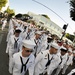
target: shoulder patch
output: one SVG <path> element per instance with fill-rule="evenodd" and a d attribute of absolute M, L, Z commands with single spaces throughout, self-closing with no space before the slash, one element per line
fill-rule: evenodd
<path fill-rule="evenodd" d="M 46 54 L 45 57 L 48 57 L 48 54 Z"/>
<path fill-rule="evenodd" d="M 43 54 L 43 52 L 40 53 Z"/>

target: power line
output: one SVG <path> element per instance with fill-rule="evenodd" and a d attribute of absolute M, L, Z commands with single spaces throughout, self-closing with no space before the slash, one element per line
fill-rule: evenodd
<path fill-rule="evenodd" d="M 51 11 L 64 21 L 66 24 L 67 22 L 61 17 L 54 11 L 45 5 L 35 0 L 31 0 L 45 7 Z"/>
<path fill-rule="evenodd" d="M 45 5 L 35 0 L 31 0 L 45 7 L 51 11 L 55 14 L 67 24 L 67 22 L 61 17 L 54 11 Z M 67 26 L 69 26 L 71 30 L 73 30 L 70 25 Z"/>

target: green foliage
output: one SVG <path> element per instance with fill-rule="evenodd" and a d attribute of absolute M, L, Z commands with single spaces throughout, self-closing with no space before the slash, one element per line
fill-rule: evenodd
<path fill-rule="evenodd" d="M 12 9 L 10 9 L 9 6 L 5 12 L 9 14 L 8 15 L 12 14 L 15 15 L 15 11 Z"/>
<path fill-rule="evenodd" d="M 9 7 L 4 11 L 6 12 L 3 12 L 8 14 L 4 16 L 7 17 L 8 22 L 12 17 L 13 16 L 15 15 L 15 11 L 12 9 L 10 9 Z"/>
<path fill-rule="evenodd" d="M 73 41 L 75 37 L 73 37 L 75 36 L 68 33 L 66 33 L 65 37 L 71 40 L 72 41 Z"/>
<path fill-rule="evenodd" d="M 0 11 L 2 8 L 3 7 L 6 5 L 7 1 L 8 0 L 0 0 Z"/>
<path fill-rule="evenodd" d="M 70 0 L 70 7 L 71 5 L 70 12 L 70 17 L 73 18 L 71 19 L 75 21 L 75 0 Z"/>
<path fill-rule="evenodd" d="M 23 14 L 23 16 L 27 17 L 31 17 L 27 14 Z"/>

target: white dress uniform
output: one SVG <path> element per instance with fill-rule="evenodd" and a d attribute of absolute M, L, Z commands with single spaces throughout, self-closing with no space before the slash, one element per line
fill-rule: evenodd
<path fill-rule="evenodd" d="M 52 73 L 58 66 L 61 61 L 60 57 L 56 54 L 54 54 L 53 57 L 53 59 L 48 69 L 48 75 L 51 75 Z"/>
<path fill-rule="evenodd" d="M 14 28 L 10 29 L 7 35 L 6 43 L 7 42 L 8 42 L 10 38 L 10 36 L 14 35 Z"/>
<path fill-rule="evenodd" d="M 7 50 L 9 54 L 9 56 L 11 56 L 15 53 L 18 52 L 19 48 L 20 50 L 22 40 L 21 37 L 15 37 L 15 35 L 12 35 L 12 37 L 11 35 L 7 45 Z M 17 41 L 17 45 L 18 44 L 16 49 L 14 49 L 14 45 L 15 41 Z"/>
<path fill-rule="evenodd" d="M 31 33 L 33 32 L 25 32 L 21 34 L 21 36 L 23 40 L 26 39 L 31 39 Z"/>
<path fill-rule="evenodd" d="M 4 29 L 7 23 L 7 19 L 6 18 L 3 22 L 2 27 L 2 31 Z"/>
<path fill-rule="evenodd" d="M 19 52 L 20 48 L 21 48 L 21 44 L 22 40 L 20 37 L 15 37 L 15 35 L 12 35 L 9 40 L 9 41 L 7 45 L 7 49 L 9 56 L 9 71 L 11 67 L 12 58 L 13 54 Z"/>
<path fill-rule="evenodd" d="M 42 44 L 40 39 L 36 40 L 35 38 L 34 41 L 36 45 L 34 48 L 34 53 L 36 57 L 41 51 Z"/>
<path fill-rule="evenodd" d="M 17 21 L 15 20 L 17 19 L 13 19 L 13 24 L 18 26 L 19 28 L 19 25 Z"/>
<path fill-rule="evenodd" d="M 34 60 L 35 60 L 34 55 L 31 54 L 30 55 L 29 57 L 24 57 L 22 56 L 22 52 L 15 53 L 13 56 L 11 67 L 9 72 L 12 73 L 12 75 L 24 75 L 24 73 L 27 71 L 24 71 L 24 69 L 22 69 L 22 63 L 21 63 L 21 60 L 20 57 L 22 57 L 22 60 L 25 65 L 26 62 L 28 63 L 26 64 L 26 70 L 28 69 L 29 72 L 29 75 L 33 75 L 34 72 Z M 28 59 L 30 60 L 27 62 Z M 21 71 L 22 70 L 22 71 Z"/>
<path fill-rule="evenodd" d="M 13 23 L 12 19 L 10 19 L 9 26 L 9 30 L 7 31 L 10 31 L 13 27 L 14 26 Z"/>
<path fill-rule="evenodd" d="M 66 74 L 65 73 L 69 65 L 72 65 L 73 61 L 72 62 L 73 58 L 73 55 L 72 54 L 70 55 L 67 54 L 67 60 L 63 68 L 62 73 L 62 74 Z"/>
<path fill-rule="evenodd" d="M 60 56 L 61 61 L 58 67 L 57 68 L 55 75 L 58 75 L 59 74 L 61 70 L 64 66 L 67 60 L 67 54 L 66 54 L 62 56 L 60 52 L 58 54 L 59 58 Z"/>
<path fill-rule="evenodd" d="M 43 34 L 41 38 L 41 44 L 42 42 L 41 47 L 41 51 L 46 50 L 47 46 L 47 38 L 48 36 L 44 34 Z"/>
<path fill-rule="evenodd" d="M 37 56 L 35 60 L 35 70 L 34 75 L 38 75 L 42 73 L 44 74 L 46 71 L 48 75 L 52 75 L 51 74 L 56 67 L 56 65 L 57 67 L 59 63 L 57 63 L 60 62 L 60 58 L 57 58 L 59 57 L 54 55 L 56 54 L 50 54 L 49 50 L 45 50 L 45 51 L 40 52 Z M 58 49 L 58 45 L 56 43 L 52 43 L 51 46 L 57 49 Z M 56 63 L 57 60 L 58 62 Z"/>
<path fill-rule="evenodd" d="M 46 65 L 48 61 L 48 58 L 50 58 L 49 60 L 53 59 L 52 58 L 52 56 L 49 52 L 49 50 L 45 50 L 47 51 L 43 51 L 38 54 L 35 60 L 35 68 L 34 75 L 38 75 L 45 72 L 46 70 Z M 49 54 L 49 57 L 48 56 Z"/>
<path fill-rule="evenodd" d="M 29 75 L 33 75 L 34 71 L 34 67 L 35 63 L 34 65 L 35 61 L 35 58 L 33 54 L 32 53 L 28 56 L 27 57 L 23 57 L 22 52 L 22 51 L 19 52 L 14 54 L 13 56 L 12 63 L 11 61 L 9 72 L 14 75 L 24 75 L 25 72 L 26 74 L 27 69 L 29 71 Z M 23 46 L 29 49 L 33 49 L 35 45 L 35 43 L 30 40 L 23 40 L 22 42 L 22 46 Z"/>

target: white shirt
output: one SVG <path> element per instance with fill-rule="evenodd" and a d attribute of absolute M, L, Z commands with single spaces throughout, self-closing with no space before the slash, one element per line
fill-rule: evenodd
<path fill-rule="evenodd" d="M 49 61 L 52 57 L 52 56 L 49 52 L 49 50 L 45 50 L 47 51 L 43 51 L 38 54 L 35 60 L 35 70 L 34 75 L 39 75 L 39 74 L 44 72 L 46 67 L 45 65 L 47 64 L 48 60 L 48 53 L 49 55 L 49 59 L 50 57 Z"/>
<path fill-rule="evenodd" d="M 10 70 L 10 73 L 13 73 L 13 75 L 24 75 L 25 72 L 24 71 L 21 73 L 22 62 L 21 64 L 20 55 L 22 58 L 24 64 L 27 60 L 29 58 L 29 60 L 28 63 L 26 64 L 26 69 L 28 69 L 29 70 L 29 75 L 33 75 L 34 72 L 34 60 L 35 60 L 34 55 L 30 54 L 29 57 L 24 57 L 22 56 L 22 52 L 21 51 L 17 53 L 16 53 L 13 55 L 13 61 L 11 65 L 12 69 Z M 13 69 L 13 70 L 12 70 Z"/>
<path fill-rule="evenodd" d="M 73 61 L 73 54 L 69 55 L 67 53 L 67 59 L 68 59 L 66 63 L 65 64 L 65 65 L 69 65 L 73 63 L 72 59 Z"/>
<path fill-rule="evenodd" d="M 61 56 L 60 60 L 62 57 L 62 63 L 58 66 L 61 68 L 63 68 L 67 60 L 67 54 L 66 54 L 62 56 L 60 52 L 56 55 L 59 55 L 60 58 Z"/>
<path fill-rule="evenodd" d="M 12 35 L 9 40 L 8 44 L 7 45 L 7 51 L 10 53 L 8 54 L 13 53 L 14 53 L 20 49 L 21 49 L 22 40 L 21 37 L 15 37 L 15 35 Z M 14 45 L 15 41 L 14 38 L 19 40 L 17 41 L 18 45 L 18 46 L 17 50 L 14 49 Z"/>
<path fill-rule="evenodd" d="M 6 41 L 8 42 L 10 38 L 10 36 L 14 35 L 14 30 L 15 32 L 14 28 L 13 28 L 9 30 Z"/>

